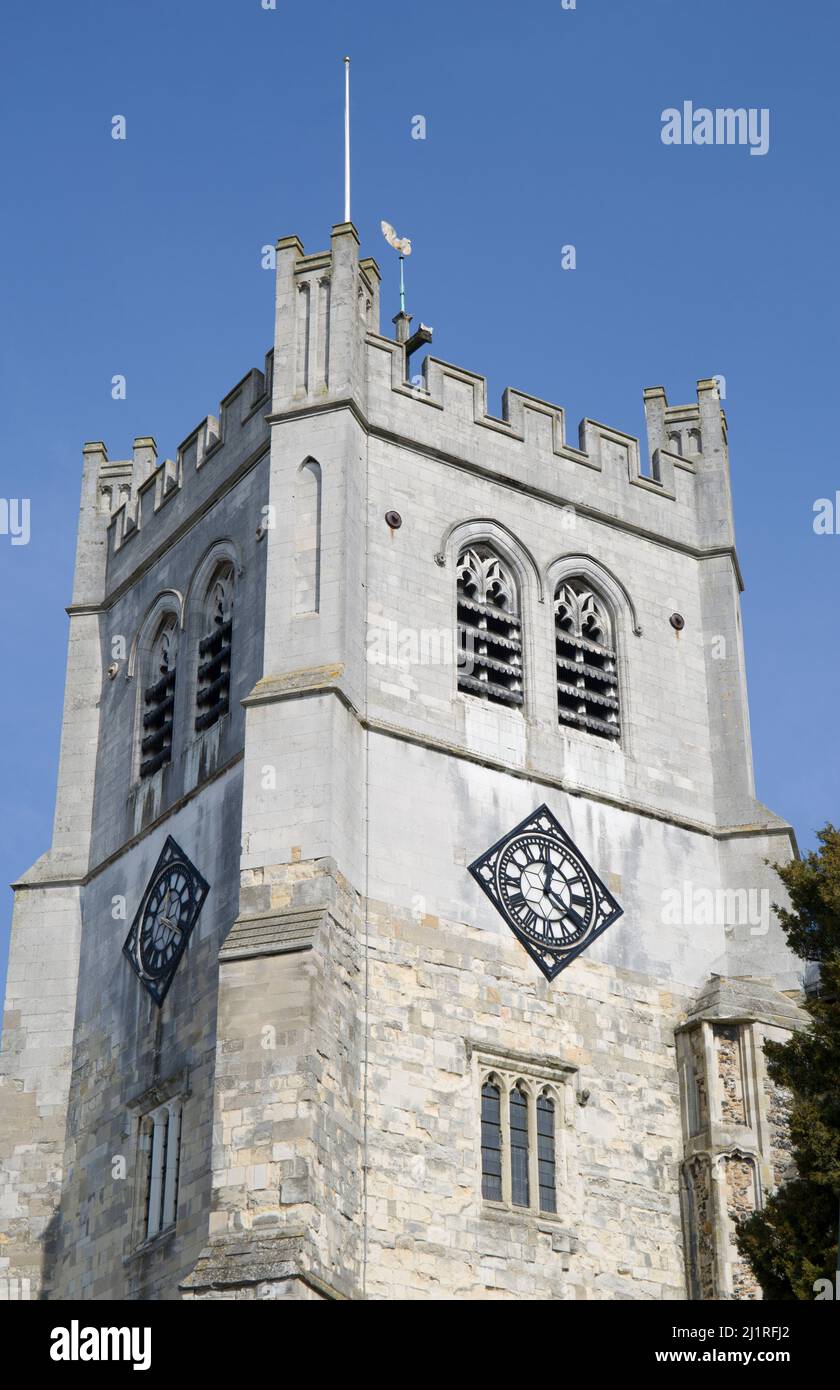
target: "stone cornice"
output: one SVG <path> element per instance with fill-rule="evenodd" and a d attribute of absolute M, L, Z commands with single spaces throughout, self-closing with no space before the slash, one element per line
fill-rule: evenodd
<path fill-rule="evenodd" d="M 238 751 L 224 764 L 162 811 L 156 818 L 143 827 L 141 831 L 129 838 L 110 854 L 82 874 L 74 875 L 54 875 L 37 879 L 29 877 L 37 866 L 33 866 L 26 876 L 11 885 L 14 891 L 48 889 L 63 886 L 84 887 L 131 849 L 168 820 L 203 791 L 210 784 L 223 776 L 244 759 L 244 751 Z M 49 870 L 49 855 L 42 857 L 38 864 L 45 862 L 45 870 Z"/>
<path fill-rule="evenodd" d="M 362 713 L 342 685 L 343 665 L 298 670 L 285 674 L 264 677 L 241 703 L 246 707 L 277 702 L 288 699 L 332 695 L 340 699 L 363 729 L 373 733 L 424 748 L 429 751 L 475 764 L 573 796 L 583 798 L 717 840 L 780 835 L 787 838 L 796 854 L 796 842 L 792 828 L 784 823 L 757 822 L 730 826 L 717 826 L 627 798 L 621 798 L 580 783 L 574 783 L 533 766 L 521 766 L 425 733 Z"/>

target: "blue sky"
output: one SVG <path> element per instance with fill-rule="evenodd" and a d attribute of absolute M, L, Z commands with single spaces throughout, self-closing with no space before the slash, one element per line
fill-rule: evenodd
<path fill-rule="evenodd" d="M 50 844 L 82 441 L 104 438 L 112 458 L 128 457 L 134 435 L 154 434 L 162 457 L 176 446 L 271 344 L 272 276 L 260 267 L 260 247 L 292 232 L 317 251 L 342 216 L 342 54 L 353 55 L 354 222 L 384 269 L 387 316 L 396 311 L 396 264 L 378 234 L 383 216 L 414 240 L 408 309 L 435 327 L 435 354 L 488 375 L 492 411 L 506 383 L 566 406 L 571 435 L 584 414 L 636 434 L 642 432 L 642 387 L 662 383 L 674 403 L 692 399 L 698 377 L 725 375 L 739 552 L 747 584 L 744 609 L 758 795 L 792 822 L 804 847 L 827 819 L 839 819 L 836 722 L 840 668 L 834 633 L 840 535 L 814 535 L 813 502 L 840 489 L 833 414 L 838 352 L 836 6 L 763 0 L 581 0 L 569 11 L 557 0 L 463 0 L 410 5 L 322 0 L 316 11 L 281 0 L 265 11 L 260 0 L 91 0 L 6 6 L 0 24 L 3 183 L 0 497 L 31 499 L 31 542 L 17 547 L 0 534 L 0 602 L 5 643 L 0 713 L 5 734 L 0 792 L 0 884 L 14 879 Z M 688 99 L 696 105 L 769 108 L 770 152 L 757 158 L 741 147 L 664 147 L 660 112 Z M 12 894 L 0 888 L 0 970 L 6 949 Z M 562 245 L 576 245 L 577 270 L 561 270 Z M 127 399 L 111 400 L 113 374 L 127 376 Z M 127 140 L 111 139 L 113 115 L 126 116 Z M 412 116 L 426 117 L 427 139 L 411 139 Z"/>

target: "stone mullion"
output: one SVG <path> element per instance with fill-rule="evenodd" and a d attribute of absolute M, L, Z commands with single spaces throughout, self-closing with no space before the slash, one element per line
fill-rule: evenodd
<path fill-rule="evenodd" d="M 536 1113 L 537 1093 L 533 1085 L 528 1085 L 526 1089 L 528 1100 L 528 1132 L 529 1206 L 532 1211 L 536 1212 L 540 1211 L 538 1158 L 537 1120 Z"/>
<path fill-rule="evenodd" d="M 173 1101 L 167 1106 L 168 1126 L 165 1173 L 163 1175 L 163 1192 L 161 1230 L 175 1222 L 175 1205 L 181 1122 L 181 1101 Z"/>
<path fill-rule="evenodd" d="M 163 1173 L 164 1129 L 168 1121 L 168 1109 L 164 1107 L 152 1114 L 153 1130 L 151 1141 L 151 1179 L 149 1193 L 148 1210 L 146 1216 L 146 1238 L 150 1239 L 159 1233 L 161 1226 L 161 1206 L 163 1187 Z"/>

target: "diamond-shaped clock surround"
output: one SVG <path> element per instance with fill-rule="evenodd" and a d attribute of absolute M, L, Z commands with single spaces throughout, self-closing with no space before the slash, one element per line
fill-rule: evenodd
<path fill-rule="evenodd" d="M 624 913 L 622 908 L 546 804 L 542 804 L 467 867 L 514 935 L 550 982 Z M 518 918 L 506 900 L 505 879 L 500 877 L 500 867 L 510 862 L 513 855 L 520 851 L 516 863 L 523 867 L 523 878 L 530 867 L 524 846 L 529 843 L 543 848 L 544 863 L 537 857 L 532 868 L 538 878 L 547 874 L 545 893 L 549 895 L 556 928 L 563 936 L 558 940 L 544 934 L 542 939 L 551 944 L 539 945 L 539 932 L 525 930 L 525 915 L 541 920 L 537 912 L 527 913 L 527 904 Z M 553 846 L 555 861 L 579 869 L 581 910 L 585 907 L 586 915 L 569 910 L 575 924 L 568 926 L 559 894 L 569 895 L 549 854 Z M 557 893 L 552 892 L 552 875 L 560 886 Z"/>
<path fill-rule="evenodd" d="M 168 836 L 147 885 L 123 947 L 123 952 L 140 980 L 157 1005 L 162 1006 L 209 891 L 210 886 L 172 836 Z M 169 932 L 169 937 L 161 953 L 167 957 L 157 969 L 150 969 L 144 958 L 147 951 L 155 951 L 155 942 L 147 939 L 157 934 L 165 941 Z M 150 910 L 155 914 L 155 927 L 144 935 L 143 928 Z M 173 913 L 172 898 L 178 899 L 178 921 L 174 924 L 167 915 Z M 165 900 L 160 896 L 165 889 Z"/>

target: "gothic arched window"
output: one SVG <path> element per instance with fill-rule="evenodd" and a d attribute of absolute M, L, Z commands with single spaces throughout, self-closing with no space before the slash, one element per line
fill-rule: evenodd
<path fill-rule="evenodd" d="M 563 1153 L 564 1102 L 560 1091 L 544 1078 L 535 1080 L 497 1066 L 487 1067 L 480 1063 L 481 1195 L 483 1200 L 518 1209 L 555 1214 L 558 1209 L 558 1192 L 563 1189 L 565 1167 Z"/>
<path fill-rule="evenodd" d="M 597 736 L 612 740 L 620 738 L 619 690 L 613 625 L 606 604 L 584 578 L 563 579 L 556 587 L 554 600 L 558 706 L 559 723 L 584 729 Z"/>
<path fill-rule="evenodd" d="M 216 572 L 207 592 L 204 607 L 204 633 L 199 642 L 199 661 L 197 679 L 195 730 L 200 732 L 212 726 L 229 710 L 229 700 L 233 599 L 233 564 L 227 563 Z"/>
<path fill-rule="evenodd" d="M 511 1199 L 513 1205 L 525 1207 L 530 1206 L 529 1181 L 529 1152 L 528 1097 L 525 1091 L 518 1086 L 510 1092 L 509 1104 L 510 1109 Z"/>
<path fill-rule="evenodd" d="M 457 612 L 459 652 L 458 689 L 495 703 L 517 707 L 523 704 L 522 632 L 517 584 L 511 571 L 489 545 L 474 544 L 460 551 L 457 567 Z"/>
<path fill-rule="evenodd" d="M 481 1097 L 481 1143 L 482 1165 L 482 1195 L 485 1200 L 502 1201 L 501 1114 L 501 1103 L 499 1087 L 489 1080 L 482 1086 Z"/>
<path fill-rule="evenodd" d="M 543 1091 L 536 1100 L 537 1148 L 539 1199 L 539 1210 L 546 1212 L 556 1212 L 555 1104 L 547 1091 Z"/>
<path fill-rule="evenodd" d="M 140 777 L 147 778 L 171 761 L 177 650 L 177 618 L 171 613 L 162 618 L 150 650 L 148 669 L 150 683 L 143 689 Z"/>

